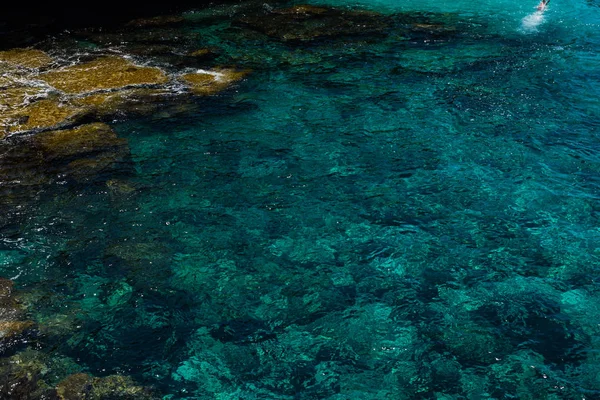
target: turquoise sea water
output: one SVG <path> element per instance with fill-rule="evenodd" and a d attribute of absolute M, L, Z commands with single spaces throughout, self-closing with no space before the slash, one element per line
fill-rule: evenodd
<path fill-rule="evenodd" d="M 244 81 L 222 93 L 136 119 L 115 119 L 110 126 L 128 143 L 131 154 L 124 162 L 80 183 L 60 177 L 6 207 L 0 232 L 0 275 L 14 280 L 19 289 L 37 295 L 32 319 L 56 327 L 35 340 L 35 348 L 58 360 L 47 381 L 81 370 L 96 376 L 124 374 L 168 399 L 600 399 L 600 69 L 600 5 L 597 1 L 553 0 L 544 14 L 535 14 L 535 2 L 499 1 L 420 1 L 362 0 L 313 4 L 376 11 L 392 17 L 400 12 L 424 15 L 454 28 L 436 35 L 407 35 L 392 24 L 376 35 L 355 35 L 289 43 L 245 30 L 234 22 L 242 6 L 216 6 L 184 13 L 187 23 L 174 28 L 189 44 L 219 48 L 219 61 L 253 70 Z"/>

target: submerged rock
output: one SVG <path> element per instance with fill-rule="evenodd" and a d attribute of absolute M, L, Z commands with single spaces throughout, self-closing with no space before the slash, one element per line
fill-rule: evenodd
<path fill-rule="evenodd" d="M 213 95 L 227 88 L 236 82 L 240 80 L 250 72 L 246 71 L 238 71 L 231 69 L 217 69 L 213 70 L 199 70 L 194 73 L 183 74 L 180 79 L 188 85 L 194 94 L 203 95 Z"/>
<path fill-rule="evenodd" d="M 443 35 L 455 33 L 457 32 L 457 28 L 454 26 L 448 26 L 443 24 L 437 23 L 414 23 L 409 26 L 413 32 L 421 32 L 426 33 L 432 35 Z"/>
<path fill-rule="evenodd" d="M 165 99 L 173 94 L 164 89 L 138 88 L 134 88 L 110 92 L 98 92 L 73 99 L 72 103 L 85 109 L 92 115 L 100 119 L 110 116 L 129 114 L 147 114 L 156 111 L 156 109 L 163 105 Z"/>
<path fill-rule="evenodd" d="M 0 193 L 4 200 L 11 204 L 16 202 L 23 204 L 27 197 L 34 196 L 40 185 L 44 185 L 53 182 L 58 177 L 78 180 L 87 179 L 101 172 L 111 172 L 113 165 L 122 165 L 129 155 L 129 148 L 125 139 L 119 138 L 109 126 L 103 123 L 91 123 L 71 129 L 47 131 L 39 133 L 35 135 L 16 137 L 4 143 L 0 147 L 2 154 L 0 158 Z"/>
<path fill-rule="evenodd" d="M 148 388 L 136 385 L 130 377 L 117 375 L 113 375 L 101 378 L 82 373 L 73 373 L 81 368 L 70 359 L 59 357 L 55 354 L 51 357 L 41 352 L 30 349 L 27 349 L 7 358 L 0 358 L 0 399 L 39 400 L 106 400 L 110 399 L 129 400 L 148 400 L 156 398 Z"/>
<path fill-rule="evenodd" d="M 53 400 L 57 398 L 54 389 L 47 384 L 44 380 L 44 373 L 48 369 L 43 356 L 38 352 L 27 350 L 16 354 L 8 358 L 0 358 L 0 398 L 5 399 L 42 400 Z"/>
<path fill-rule="evenodd" d="M 13 282 L 7 279 L 0 278 L 0 355 L 26 339 L 26 335 L 30 329 L 34 326 L 33 322 L 25 319 L 25 309 L 16 297 L 13 288 Z"/>
<path fill-rule="evenodd" d="M 214 56 L 215 54 L 213 50 L 208 48 L 202 48 L 197 50 L 196 50 L 189 53 L 189 56 L 201 58 Z"/>
<path fill-rule="evenodd" d="M 285 41 L 308 41 L 320 38 L 364 34 L 370 34 L 384 31 L 388 26 L 387 18 L 376 13 L 364 11 L 351 11 L 305 5 L 297 5 L 290 8 L 276 9 L 265 15 L 251 16 L 242 17 L 238 23 L 277 39 Z"/>
<path fill-rule="evenodd" d="M 46 82 L 57 89 L 70 94 L 80 94 L 103 90 L 115 90 L 130 86 L 151 85 L 159 85 L 168 82 L 168 77 L 160 68 L 139 66 L 122 57 L 112 56 L 105 56 L 92 61 L 51 71 L 41 74 L 38 78 Z"/>
<path fill-rule="evenodd" d="M 179 15 L 162 15 L 153 17 L 145 18 L 141 18 L 130 21 L 124 25 L 130 27 L 142 28 L 145 27 L 152 27 L 170 25 L 178 24 L 185 21 L 183 17 Z"/>
<path fill-rule="evenodd" d="M 45 132 L 38 135 L 33 139 L 34 144 L 40 149 L 44 156 L 44 159 L 50 162 L 59 159 L 71 159 L 74 157 L 84 156 L 91 153 L 96 153 L 109 150 L 127 145 L 127 140 L 118 138 L 113 130 L 107 125 L 103 123 L 93 123 L 80 126 L 73 129 Z"/>
<path fill-rule="evenodd" d="M 281 9 L 277 9 L 272 12 L 277 14 L 292 15 L 304 14 L 302 15 L 322 15 L 328 13 L 330 9 L 322 7 L 315 6 L 307 4 L 297 5 L 289 8 Z"/>
<path fill-rule="evenodd" d="M 53 62 L 52 58 L 44 52 L 40 50 L 28 48 L 17 48 L 5 51 L 0 51 L 0 62 L 4 62 L 14 66 L 36 69 L 47 66 Z"/>
<path fill-rule="evenodd" d="M 153 399 L 151 392 L 146 388 L 136 385 L 131 378 L 125 376 L 113 375 L 102 378 L 95 377 L 82 373 L 78 373 L 69 376 L 59 383 L 56 388 L 56 392 L 60 400 L 79 400 L 83 399 L 90 400 L 115 399 L 126 400 L 132 400 Z"/>
<path fill-rule="evenodd" d="M 128 182 L 123 180 L 115 179 L 111 179 L 106 181 L 106 185 L 112 195 L 117 196 L 126 196 L 132 194 L 136 192 L 136 187 Z"/>
<path fill-rule="evenodd" d="M 92 123 L 66 130 L 44 132 L 32 138 L 33 146 L 40 155 L 40 167 L 47 172 L 69 176 L 76 180 L 80 180 L 95 176 L 99 173 L 108 169 L 116 163 L 123 161 L 129 155 L 129 149 L 126 140 L 118 137 L 110 127 L 103 123 Z"/>

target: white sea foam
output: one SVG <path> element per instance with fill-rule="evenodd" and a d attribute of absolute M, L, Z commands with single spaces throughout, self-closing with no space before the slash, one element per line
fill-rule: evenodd
<path fill-rule="evenodd" d="M 543 23 L 545 19 L 543 11 L 537 11 L 528 15 L 522 19 L 521 24 L 521 28 L 524 32 L 528 32 L 528 33 L 537 31 L 539 26 Z"/>
<path fill-rule="evenodd" d="M 197 72 L 197 73 L 202 74 L 206 74 L 214 76 L 216 81 L 222 80 L 224 76 L 224 74 L 216 71 L 211 71 L 202 69 L 198 69 Z"/>

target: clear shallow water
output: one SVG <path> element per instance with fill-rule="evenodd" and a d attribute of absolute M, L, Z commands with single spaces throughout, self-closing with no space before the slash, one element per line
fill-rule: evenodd
<path fill-rule="evenodd" d="M 63 321 L 64 329 L 39 339 L 40 350 L 72 360 L 64 369 L 102 375 L 124 373 L 171 399 L 481 399 L 591 399 L 600 397 L 599 362 L 599 163 L 598 7 L 594 2 L 553 2 L 537 29 L 523 29 L 522 21 L 535 7 L 509 1 L 472 4 L 468 2 L 337 2 L 330 5 L 361 6 L 387 13 L 406 11 L 451 13 L 460 33 L 440 41 L 406 40 L 390 31 L 384 38 L 335 39 L 288 45 L 262 36 L 243 36 L 224 19 L 209 18 L 218 11 L 207 10 L 188 15 L 196 23 L 185 28 L 201 35 L 199 43 L 218 46 L 237 65 L 254 71 L 236 88 L 175 113 L 161 112 L 147 118 L 114 122 L 113 129 L 130 143 L 130 160 L 85 184 L 57 181 L 3 218 L 0 259 L 1 275 L 15 280 L 19 288 L 43 293 L 32 313 L 37 322 Z"/>

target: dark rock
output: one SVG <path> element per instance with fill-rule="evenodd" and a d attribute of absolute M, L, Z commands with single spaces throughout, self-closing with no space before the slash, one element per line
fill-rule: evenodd
<path fill-rule="evenodd" d="M 4 358 L 0 359 L 0 399 L 5 400 L 58 400 L 57 392 L 44 381 L 44 372 L 47 368 L 45 363 L 43 357 L 39 357 L 39 353 L 32 351 L 25 351 L 8 358 Z"/>
<path fill-rule="evenodd" d="M 254 319 L 237 319 L 226 322 L 211 330 L 210 334 L 214 338 L 222 342 L 231 342 L 240 344 L 247 343 L 257 343 L 276 338 L 275 333 L 262 321 Z"/>
<path fill-rule="evenodd" d="M 0 278 L 0 354 L 3 354 L 14 349 L 14 347 L 24 342 L 34 325 L 32 321 L 26 320 L 25 315 L 25 308 L 17 298 L 13 288 L 13 282 L 7 279 Z"/>
<path fill-rule="evenodd" d="M 56 391 L 60 400 L 79 400 L 83 399 L 96 400 L 108 399 L 123 400 L 149 400 L 154 398 L 148 389 L 137 385 L 128 376 L 113 375 L 102 378 L 93 377 L 83 373 L 78 373 L 69 376 L 62 381 L 57 386 Z"/>
<path fill-rule="evenodd" d="M 351 11 L 302 5 L 298 5 L 290 8 L 274 10 L 266 15 L 260 15 L 243 17 L 238 20 L 238 24 L 263 33 L 271 37 L 284 41 L 309 41 L 321 38 L 382 33 L 389 27 L 389 18 L 376 13 L 364 11 Z"/>

